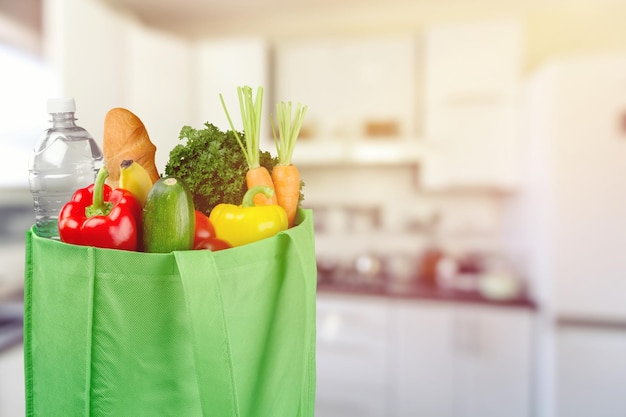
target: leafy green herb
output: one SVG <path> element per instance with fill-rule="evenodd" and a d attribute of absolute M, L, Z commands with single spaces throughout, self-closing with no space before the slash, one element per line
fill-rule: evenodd
<path fill-rule="evenodd" d="M 165 175 L 179 178 L 188 186 L 192 193 L 195 208 L 208 215 L 215 205 L 222 203 L 240 205 L 247 188 L 245 184 L 245 175 L 248 169 L 248 164 L 245 156 L 241 151 L 240 145 L 233 130 L 224 132 L 212 124 L 205 123 L 203 129 L 195 129 L 189 126 L 184 126 L 179 135 L 179 140 L 186 140 L 186 143 L 176 145 L 171 151 L 165 169 Z M 271 156 L 269 152 L 261 151 L 259 156 L 260 164 L 270 171 L 278 163 L 277 158 Z M 241 138 L 244 133 L 237 133 Z"/>

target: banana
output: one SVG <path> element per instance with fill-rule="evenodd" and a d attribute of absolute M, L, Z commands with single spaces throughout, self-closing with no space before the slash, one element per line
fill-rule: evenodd
<path fill-rule="evenodd" d="M 119 188 L 125 189 L 133 194 L 142 207 L 145 205 L 149 191 L 152 188 L 153 182 L 147 170 L 141 165 L 139 163 L 132 160 L 123 160 L 120 166 Z"/>

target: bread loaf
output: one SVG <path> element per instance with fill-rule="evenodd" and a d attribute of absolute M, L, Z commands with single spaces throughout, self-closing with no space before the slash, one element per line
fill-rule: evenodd
<path fill-rule="evenodd" d="M 113 188 L 118 186 L 120 171 L 120 165 L 123 160 L 134 160 L 144 167 L 149 173 L 154 184 L 160 177 L 155 162 L 156 147 L 151 141 L 143 122 L 134 114 L 125 108 L 113 108 L 105 115 L 103 142 L 104 163 L 109 174 L 106 182 Z"/>

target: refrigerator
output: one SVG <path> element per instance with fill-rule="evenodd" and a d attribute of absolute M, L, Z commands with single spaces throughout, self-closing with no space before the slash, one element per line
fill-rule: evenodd
<path fill-rule="evenodd" d="M 539 343 L 537 347 L 536 397 L 539 417 L 626 416 L 626 282 L 626 50 L 624 54 L 602 54 L 561 58 L 547 63 L 530 76 L 525 86 L 522 180 L 510 208 L 509 249 L 521 259 L 539 305 L 541 318 Z"/>

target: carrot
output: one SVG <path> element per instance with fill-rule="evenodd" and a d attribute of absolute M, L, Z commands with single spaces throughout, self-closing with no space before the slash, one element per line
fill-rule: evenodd
<path fill-rule="evenodd" d="M 246 173 L 246 185 L 248 189 L 250 189 L 258 185 L 265 185 L 275 190 L 275 185 L 269 171 L 262 166 L 249 169 Z M 253 199 L 254 205 L 265 205 L 278 204 L 276 191 L 270 199 L 261 193 L 256 194 Z"/>
<path fill-rule="evenodd" d="M 293 226 L 297 210 L 300 204 L 301 199 L 300 188 L 301 187 L 299 170 L 292 162 L 293 151 L 298 137 L 307 108 L 299 103 L 292 116 L 292 103 L 279 102 L 276 106 L 276 115 L 278 127 L 278 135 L 277 137 L 274 120 L 272 117 L 272 130 L 278 155 L 278 163 L 273 169 L 271 174 L 275 189 L 278 204 L 286 211 L 289 223 L 289 227 Z"/>
<path fill-rule="evenodd" d="M 252 89 L 247 86 L 237 88 L 237 89 L 244 134 L 244 138 L 245 142 L 241 139 L 234 126 L 221 94 L 220 99 L 229 123 L 234 134 L 245 157 L 248 167 L 246 174 L 246 183 L 248 190 L 258 185 L 268 186 L 274 190 L 274 186 L 271 176 L 266 168 L 260 165 L 260 154 L 259 145 L 263 91 L 263 87 L 258 87 L 256 99 L 253 99 Z M 264 205 L 277 204 L 277 198 L 275 193 L 270 199 L 261 193 L 255 196 L 253 200 L 255 205 Z"/>
<path fill-rule="evenodd" d="M 300 192 L 300 176 L 298 168 L 295 165 L 292 164 L 288 165 L 276 165 L 272 170 L 271 174 L 275 189 L 278 205 L 284 208 L 287 215 L 288 223 L 289 227 L 292 227 L 294 223 L 297 210 L 299 206 Z"/>

